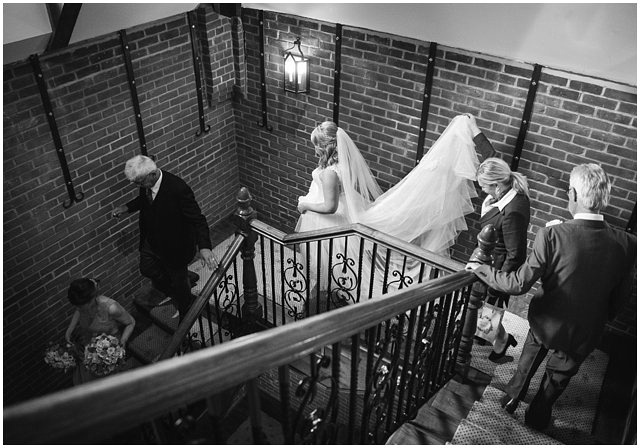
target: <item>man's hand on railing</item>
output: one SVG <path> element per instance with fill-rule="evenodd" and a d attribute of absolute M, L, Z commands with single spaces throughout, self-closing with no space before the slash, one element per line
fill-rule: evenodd
<path fill-rule="evenodd" d="M 480 266 L 481 266 L 481 263 L 475 262 L 468 262 L 465 266 L 465 270 L 474 271 Z"/>
<path fill-rule="evenodd" d="M 218 262 L 210 249 L 206 248 L 202 248 L 198 254 L 200 259 L 203 264 L 206 264 L 209 269 L 213 270 L 218 267 Z"/>

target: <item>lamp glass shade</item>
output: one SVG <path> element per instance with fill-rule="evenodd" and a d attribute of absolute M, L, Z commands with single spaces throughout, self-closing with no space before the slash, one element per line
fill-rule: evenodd
<path fill-rule="evenodd" d="M 288 52 L 285 54 L 284 67 L 284 90 L 296 93 L 304 93 L 309 91 L 310 80 L 309 73 L 309 62 L 308 58 Z"/>

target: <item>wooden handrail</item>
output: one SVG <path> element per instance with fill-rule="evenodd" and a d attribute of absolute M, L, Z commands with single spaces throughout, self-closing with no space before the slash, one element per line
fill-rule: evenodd
<path fill-rule="evenodd" d="M 221 259 L 218 268 L 214 271 L 198 296 L 178 326 L 171 340 L 160 356 L 159 360 L 167 359 L 173 356 L 180 346 L 185 336 L 192 326 L 208 302 L 215 289 L 221 280 L 224 274 L 234 261 L 246 237 L 242 234 L 236 234 L 235 238 Z"/>
<path fill-rule="evenodd" d="M 290 363 L 310 354 L 318 348 L 334 343 L 392 317 L 473 283 L 477 278 L 469 271 L 461 271 L 364 302 L 254 334 L 247 335 L 225 343 L 85 384 L 4 409 L 4 442 L 9 444 L 26 443 L 48 443 L 67 440 L 76 443 L 103 440 L 110 435 L 155 418 L 177 407 L 220 392 L 249 380 L 273 368 Z"/>
<path fill-rule="evenodd" d="M 339 226 L 312 231 L 298 232 L 288 234 L 256 219 L 251 222 L 252 227 L 259 234 L 269 237 L 285 245 L 312 242 L 323 239 L 355 235 L 363 237 L 372 242 L 392 248 L 401 254 L 415 259 L 447 272 L 455 272 L 464 269 L 464 264 L 460 262 L 441 256 L 418 246 L 376 230 L 370 227 L 360 224 L 354 224 Z"/>

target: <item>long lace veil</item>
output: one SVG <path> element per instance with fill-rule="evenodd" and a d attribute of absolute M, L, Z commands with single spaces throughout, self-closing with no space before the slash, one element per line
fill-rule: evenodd
<path fill-rule="evenodd" d="M 473 183 L 479 162 L 476 152 L 469 120 L 463 116 L 456 116 L 416 167 L 396 185 L 382 195 L 366 210 L 360 214 L 358 221 L 373 228 L 412 243 L 419 245 L 425 249 L 448 256 L 447 250 L 461 231 L 467 229 L 464 215 L 473 212 L 472 198 L 477 196 Z"/>
<path fill-rule="evenodd" d="M 364 158 L 353 141 L 343 129 L 338 128 L 336 138 L 337 142 L 338 162 L 339 173 L 343 189 L 345 194 L 346 208 L 350 222 L 358 222 L 362 213 L 369 208 L 370 204 L 383 193 L 372 174 Z"/>

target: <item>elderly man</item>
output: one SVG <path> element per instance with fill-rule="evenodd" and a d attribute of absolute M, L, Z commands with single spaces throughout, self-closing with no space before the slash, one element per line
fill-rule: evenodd
<path fill-rule="evenodd" d="M 125 167 L 125 175 L 130 182 L 139 187 L 139 195 L 125 205 L 116 207 L 113 212 L 113 217 L 119 217 L 122 213 L 139 211 L 140 243 L 140 272 L 152 280 L 153 286 L 171 298 L 179 312 L 180 320 L 184 317 L 194 298 L 190 291 L 191 284 L 187 267 L 196 255 L 211 269 L 217 266 L 217 262 L 211 250 L 211 243 L 207 221 L 196 201 L 193 191 L 182 179 L 166 171 L 160 170 L 151 158 L 139 155 L 127 161 Z"/>
<path fill-rule="evenodd" d="M 610 181 L 601 167 L 595 164 L 584 164 L 575 167 L 571 172 L 568 193 L 568 208 L 574 219 L 540 229 L 535 239 L 532 250 L 524 264 L 515 271 L 506 274 L 488 266 L 470 263 L 466 266 L 491 288 L 510 294 L 523 294 L 540 278 L 541 284 L 531 301 L 528 316 L 530 327 L 516 371 L 506 387 L 506 393 L 500 404 L 512 414 L 526 394 L 532 377 L 547 354 L 551 351 L 539 389 L 525 412 L 525 424 L 536 429 L 544 429 L 550 422 L 553 404 L 560 396 L 586 357 L 595 347 L 603 332 L 607 319 L 612 319 L 623 303 L 630 296 L 636 259 L 636 237 L 623 231 L 611 228 L 600 213 L 608 203 L 611 187 Z"/>

